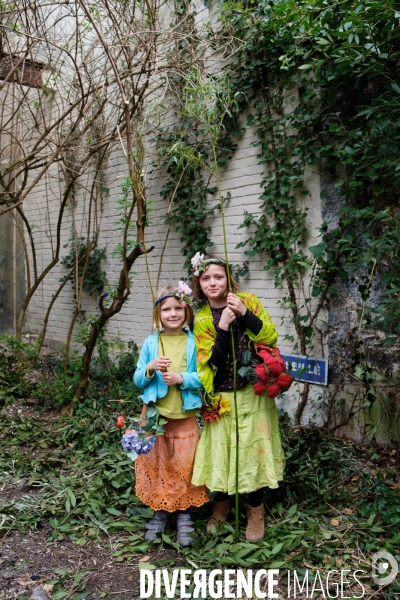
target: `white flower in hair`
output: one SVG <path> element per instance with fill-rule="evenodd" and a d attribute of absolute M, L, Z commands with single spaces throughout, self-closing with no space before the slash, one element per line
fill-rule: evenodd
<path fill-rule="evenodd" d="M 204 254 L 200 254 L 200 252 L 198 252 L 192 257 L 191 262 L 192 267 L 194 270 L 194 276 L 198 276 L 200 271 L 199 270 L 202 265 L 204 262 Z"/>

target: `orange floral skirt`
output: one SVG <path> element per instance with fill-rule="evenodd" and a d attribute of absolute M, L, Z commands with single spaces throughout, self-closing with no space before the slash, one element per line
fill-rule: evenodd
<path fill-rule="evenodd" d="M 153 449 L 147 454 L 138 456 L 135 462 L 136 478 L 136 496 L 146 505 L 157 511 L 162 510 L 173 512 L 177 510 L 185 510 L 192 506 L 200 506 L 209 501 L 205 486 L 196 486 L 191 483 L 195 453 L 200 436 L 195 416 L 182 419 L 168 419 L 163 435 L 158 436 Z"/>

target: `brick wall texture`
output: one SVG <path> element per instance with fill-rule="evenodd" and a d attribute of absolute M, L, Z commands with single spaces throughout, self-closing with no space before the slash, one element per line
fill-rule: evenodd
<path fill-rule="evenodd" d="M 239 263 L 246 259 L 243 248 L 237 249 L 237 245 L 248 237 L 249 231 L 237 228 L 242 223 L 244 210 L 257 214 L 259 210 L 263 166 L 258 165 L 257 150 L 252 144 L 253 132 L 247 127 L 235 154 L 222 173 L 222 189 L 224 194 L 230 190 L 231 198 L 226 207 L 226 224 L 229 256 L 232 263 Z M 66 183 L 55 165 L 46 178 L 31 194 L 25 206 L 29 221 L 33 224 L 38 256 L 38 269 L 42 270 L 51 259 L 54 249 L 60 196 Z M 133 284 L 131 297 L 122 310 L 111 319 L 107 327 L 107 335 L 111 338 L 118 336 L 125 342 L 132 338 L 140 345 L 152 329 L 151 298 L 145 267 L 144 257 L 140 257 L 133 267 Z M 103 194 L 102 208 L 99 212 L 99 247 L 106 247 L 107 257 L 104 266 L 109 284 L 116 283 L 120 267 L 119 260 L 111 256 L 119 235 L 114 224 L 118 217 L 116 201 L 121 197 L 121 185 L 128 171 L 125 156 L 117 149 L 110 157 L 104 179 L 108 192 Z M 267 257 L 257 256 L 250 260 L 250 273 L 242 282 L 242 289 L 251 291 L 259 296 L 279 329 L 281 346 L 288 352 L 294 344 L 283 341 L 285 334 L 294 335 L 289 312 L 280 308 L 279 301 L 286 291 L 274 288 L 273 273 L 262 270 Z M 160 255 L 168 226 L 164 222 L 168 203 L 159 195 L 164 177 L 149 167 L 146 173 L 147 189 L 147 199 L 154 201 L 154 211 L 151 216 L 151 224 L 146 231 L 146 245 L 156 247 L 149 255 L 149 264 L 153 282 L 155 285 L 160 262 Z M 29 331 L 38 331 L 42 325 L 46 309 L 67 270 L 58 263 L 50 272 L 30 303 L 25 329 Z M 49 322 L 46 339 L 48 344 L 65 342 L 73 309 L 73 289 L 69 282 L 56 301 Z M 68 204 L 62 230 L 62 245 L 66 245 L 71 237 L 73 218 L 78 235 L 86 236 L 88 205 L 88 192 L 82 182 L 75 191 L 75 208 Z M 178 232 L 171 230 L 162 266 L 160 284 L 174 284 L 188 273 L 183 268 L 184 261 Z M 304 201 L 309 207 L 310 246 L 316 240 L 317 230 L 321 223 L 319 173 L 311 170 L 307 175 L 309 195 Z M 216 217 L 211 223 L 212 229 L 213 253 L 223 254 L 222 230 L 220 218 Z M 87 315 L 96 313 L 96 299 L 84 294 L 82 307 Z M 62 248 L 61 257 L 69 250 Z M 186 217 L 182 214 L 183 224 Z"/>

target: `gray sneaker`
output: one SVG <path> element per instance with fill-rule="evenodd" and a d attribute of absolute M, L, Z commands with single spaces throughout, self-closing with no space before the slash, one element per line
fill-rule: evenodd
<path fill-rule="evenodd" d="M 151 542 L 155 540 L 158 534 L 163 532 L 166 526 L 168 519 L 168 512 L 161 510 L 163 511 L 156 511 L 154 514 L 152 519 L 147 523 L 145 527 L 146 527 L 147 531 L 145 535 L 145 541 Z"/>
<path fill-rule="evenodd" d="M 177 517 L 177 529 L 178 533 L 177 537 L 179 545 L 183 547 L 190 546 L 193 542 L 193 536 L 189 534 L 194 533 L 193 523 L 191 517 L 189 513 L 179 513 Z"/>

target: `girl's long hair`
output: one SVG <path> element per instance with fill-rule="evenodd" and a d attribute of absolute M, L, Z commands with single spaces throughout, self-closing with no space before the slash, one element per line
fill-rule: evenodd
<path fill-rule="evenodd" d="M 193 295 L 194 299 L 199 301 L 206 300 L 207 298 L 201 288 L 200 281 L 202 274 L 207 271 L 202 271 L 199 276 L 195 276 L 192 283 Z M 232 271 L 230 268 L 230 281 L 232 292 L 236 294 L 240 289 L 240 284 L 237 282 L 232 273 Z M 221 261 L 224 269 L 227 276 L 228 277 L 226 266 L 226 262 L 224 258 L 216 255 L 205 255 L 204 259 L 215 259 Z"/>
<path fill-rule="evenodd" d="M 186 303 L 185 310 L 185 320 L 182 325 L 182 329 L 192 323 L 194 317 L 192 307 Z M 169 293 L 177 291 L 177 287 L 169 286 L 165 286 L 160 288 L 156 291 L 156 300 L 162 296 Z M 158 317 L 158 321 L 161 327 L 163 326 L 161 319 L 161 306 L 164 301 L 160 301 L 154 308 L 155 314 L 154 326 L 156 327 L 156 320 Z"/>

